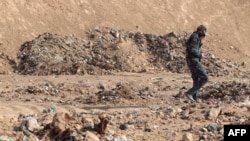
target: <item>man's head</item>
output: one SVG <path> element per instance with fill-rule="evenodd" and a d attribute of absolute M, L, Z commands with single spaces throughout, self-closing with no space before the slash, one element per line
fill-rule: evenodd
<path fill-rule="evenodd" d="M 207 35 L 207 27 L 205 25 L 201 25 L 197 27 L 197 31 L 199 34 L 199 36 L 204 37 Z"/>

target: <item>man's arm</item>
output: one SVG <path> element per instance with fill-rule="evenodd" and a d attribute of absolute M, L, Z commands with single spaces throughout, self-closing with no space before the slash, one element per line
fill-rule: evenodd
<path fill-rule="evenodd" d="M 188 54 L 189 52 L 191 56 L 197 58 L 201 58 L 200 47 L 200 40 L 197 34 L 193 34 L 188 41 Z"/>

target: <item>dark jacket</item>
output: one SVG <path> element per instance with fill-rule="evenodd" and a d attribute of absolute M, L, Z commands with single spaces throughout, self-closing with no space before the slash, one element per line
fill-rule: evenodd
<path fill-rule="evenodd" d="M 200 49 L 201 45 L 201 41 L 197 32 L 193 32 L 191 36 L 189 38 L 186 44 L 187 48 L 187 57 L 190 58 L 199 58 L 200 60 L 201 56 Z"/>

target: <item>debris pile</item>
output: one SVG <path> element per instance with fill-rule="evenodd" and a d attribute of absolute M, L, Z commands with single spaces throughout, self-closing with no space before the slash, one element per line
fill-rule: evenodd
<path fill-rule="evenodd" d="M 59 94 L 60 92 L 64 90 L 64 84 L 62 83 L 56 85 L 56 86 L 51 83 L 47 82 L 42 84 L 36 85 L 30 85 L 20 88 L 18 88 L 14 91 L 20 94 L 29 94 L 38 95 L 40 94 L 53 95 L 51 96 Z"/>
<path fill-rule="evenodd" d="M 80 101 L 87 104 L 100 104 L 117 103 L 121 103 L 123 99 L 124 100 L 127 100 L 132 101 L 138 99 L 139 97 L 133 89 L 129 84 L 120 84 L 122 83 L 118 84 L 117 83 L 116 87 L 110 90 L 105 90 L 104 88 L 99 91 L 93 96 L 89 96 L 85 101 Z"/>
<path fill-rule="evenodd" d="M 179 73 L 184 73 L 188 71 L 185 59 L 185 42 L 188 37 L 188 34 L 178 34 L 173 32 L 163 35 L 156 35 L 137 32 L 135 33 L 122 30 L 117 30 L 106 27 L 97 27 L 87 32 L 87 39 L 79 39 L 73 36 L 63 36 L 49 33 L 45 33 L 40 35 L 31 41 L 25 42 L 21 47 L 18 56 L 20 62 L 16 68 L 15 72 L 20 74 L 43 75 L 49 75 L 54 74 L 58 75 L 63 74 L 109 74 L 113 72 L 140 72 L 151 71 L 155 72 L 160 71 L 167 71 Z M 207 51 L 208 58 L 204 62 L 205 66 L 210 74 L 214 76 L 233 75 L 239 72 L 239 65 L 229 61 L 222 60 Z"/>
<path fill-rule="evenodd" d="M 83 139 L 90 140 L 94 137 L 98 139 L 99 137 L 96 136 L 93 132 L 97 134 L 103 134 L 105 133 L 110 119 L 109 118 L 105 113 L 100 113 L 99 115 L 99 119 L 95 119 L 95 123 L 93 119 L 84 117 L 82 114 L 76 113 L 57 113 L 53 115 L 48 113 L 44 113 L 39 115 L 25 115 L 21 114 L 18 119 L 19 120 L 21 124 L 14 129 L 19 133 L 18 138 L 18 140 L 22 141 L 26 139 L 27 140 L 37 141 L 40 140 L 70 141 L 83 140 Z M 88 135 L 90 134 L 91 136 Z"/>
<path fill-rule="evenodd" d="M 202 96 L 201 94 L 202 99 L 215 99 L 220 100 L 224 102 L 241 102 L 245 100 L 247 100 L 250 95 L 250 85 L 242 82 L 230 81 L 226 81 L 221 83 L 212 85 L 213 86 L 206 86 L 202 91 Z"/>

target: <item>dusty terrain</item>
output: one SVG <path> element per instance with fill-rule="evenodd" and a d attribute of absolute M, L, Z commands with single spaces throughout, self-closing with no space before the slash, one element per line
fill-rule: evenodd
<path fill-rule="evenodd" d="M 223 139 L 223 124 L 250 124 L 250 103 L 249 99 L 250 93 L 249 77 L 250 61 L 249 51 L 250 23 L 250 2 L 240 0 L 226 0 L 216 1 L 204 0 L 198 2 L 194 0 L 159 0 L 155 1 L 123 0 L 69 0 L 64 2 L 57 0 L 30 1 L 26 0 L 6 0 L 0 3 L 0 75 L 0 140 L 7 141 L 17 140 L 22 141 L 50 140 L 63 141 L 85 140 L 90 141 L 106 140 L 110 141 L 151 140 L 187 141 L 206 140 L 215 141 Z M 209 82 L 202 90 L 199 102 L 194 104 L 187 100 L 183 93 L 192 85 L 190 75 L 185 63 L 185 40 L 200 23 L 208 25 L 209 33 L 203 45 L 203 51 L 207 53 L 207 58 L 202 61 L 209 75 Z"/>

